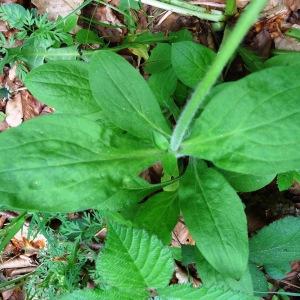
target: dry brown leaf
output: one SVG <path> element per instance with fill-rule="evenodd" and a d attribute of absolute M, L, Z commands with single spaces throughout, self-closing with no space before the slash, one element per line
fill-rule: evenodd
<path fill-rule="evenodd" d="M 26 268 L 22 268 L 16 269 L 8 270 L 6 274 L 8 274 L 6 275 L 10 277 L 14 277 L 16 276 L 30 273 L 36 270 L 37 267 L 24 267 Z"/>
<path fill-rule="evenodd" d="M 175 276 L 177 279 L 178 280 L 178 284 L 188 284 L 189 282 L 189 275 L 182 269 L 178 266 L 176 264 L 175 269 Z"/>
<path fill-rule="evenodd" d="M 195 245 L 195 241 L 192 238 L 185 224 L 181 221 L 179 221 L 176 225 L 172 233 L 172 246 L 175 247 L 179 247 L 184 244 Z"/>
<path fill-rule="evenodd" d="M 16 288 L 8 290 L 2 292 L 2 296 L 3 300 L 24 300 L 24 294 L 21 288 L 20 287 L 16 287 Z"/>
<path fill-rule="evenodd" d="M 90 7 L 86 7 L 83 11 L 83 15 L 95 21 L 106 23 L 111 25 L 122 26 L 122 24 L 118 18 L 116 16 L 111 8 L 106 6 L 88 6 Z M 96 29 L 100 32 L 102 37 L 109 41 L 113 43 L 117 43 L 121 42 L 125 33 L 125 29 L 119 28 L 110 28 L 98 25 L 95 26 L 95 30 Z"/>
<path fill-rule="evenodd" d="M 17 92 L 7 103 L 5 112 L 6 114 L 6 120 L 7 124 L 11 127 L 16 127 L 20 125 L 22 123 L 23 119 L 23 115 L 22 98 L 20 94 L 18 93 Z"/>
<path fill-rule="evenodd" d="M 267 5 L 264 10 L 265 13 L 269 12 L 273 10 L 279 10 L 283 8 L 281 7 L 285 7 L 293 11 L 300 9 L 300 0 L 269 0 L 269 1 Z M 251 1 L 249 0 L 237 0 L 237 5 L 239 8 L 243 8 Z"/>
<path fill-rule="evenodd" d="M 39 115 L 43 111 L 44 105 L 40 102 L 35 99 L 27 90 L 23 90 L 19 93 L 21 93 L 22 104 L 23 112 L 23 120 L 25 121 Z"/>
<path fill-rule="evenodd" d="M 9 269 L 16 269 L 21 268 L 32 267 L 36 266 L 36 263 L 30 258 L 24 255 L 20 255 L 19 257 L 12 259 L 6 261 L 2 263 L 0 263 L 0 270 Z"/>
<path fill-rule="evenodd" d="M 59 16 L 63 17 L 68 15 L 69 14 L 82 4 L 84 0 L 37 0 L 33 0 L 32 3 L 36 6 L 39 13 L 43 14 L 47 13 L 50 19 L 55 19 Z"/>
<path fill-rule="evenodd" d="M 300 51 L 300 42 L 293 38 L 292 38 L 285 36 L 280 36 L 274 39 L 275 47 L 277 49 L 281 50 L 296 51 Z"/>

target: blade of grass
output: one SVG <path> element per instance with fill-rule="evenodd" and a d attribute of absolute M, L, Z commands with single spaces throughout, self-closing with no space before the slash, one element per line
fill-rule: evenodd
<path fill-rule="evenodd" d="M 20 229 L 23 225 L 25 221 L 27 213 L 25 212 L 24 212 L 14 219 L 13 219 L 11 223 L 5 227 L 1 233 L 1 236 L 3 235 L 2 239 L 1 237 L 0 247 L 0 253 L 2 252 L 10 241 Z"/>
<path fill-rule="evenodd" d="M 256 20 L 260 12 L 266 4 L 267 0 L 252 0 L 240 18 L 232 31 L 219 51 L 211 67 L 201 82 L 197 86 L 191 98 L 183 111 L 173 132 L 171 139 L 171 151 L 177 152 L 184 138 L 195 115 L 204 99 L 221 74 L 224 68 L 253 24 Z"/>

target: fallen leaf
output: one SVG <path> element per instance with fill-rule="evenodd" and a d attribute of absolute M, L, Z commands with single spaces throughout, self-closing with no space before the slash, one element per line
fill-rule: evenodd
<path fill-rule="evenodd" d="M 7 103 L 5 112 L 6 114 L 6 120 L 7 124 L 11 127 L 16 127 L 20 125 L 22 123 L 23 119 L 23 115 L 22 98 L 20 94 L 18 93 L 17 92 Z"/>
<path fill-rule="evenodd" d="M 300 51 L 300 42 L 293 38 L 285 36 L 280 36 L 274 39 L 275 47 L 277 49 L 281 50 L 296 51 Z"/>
<path fill-rule="evenodd" d="M 19 257 L 8 260 L 2 263 L 0 263 L 0 270 L 9 269 L 16 269 L 20 268 L 31 267 L 36 266 L 32 259 L 24 255 L 20 255 Z"/>
<path fill-rule="evenodd" d="M 41 114 L 45 105 L 38 101 L 26 90 L 23 90 L 19 93 L 21 93 L 22 104 L 23 112 L 23 120 L 25 121 Z"/>
<path fill-rule="evenodd" d="M 117 28 L 111 28 L 99 25 L 92 26 L 96 29 L 97 30 L 98 30 L 103 38 L 113 43 L 117 43 L 121 42 L 126 32 L 126 28 L 121 28 L 122 27 L 124 27 L 120 21 L 116 16 L 111 8 L 107 6 L 101 6 L 97 5 L 99 6 L 89 6 L 83 9 L 83 15 L 88 18 L 89 18 L 93 21 L 106 23 L 107 24 L 117 26 L 115 27 Z M 120 28 L 116 27 L 120 25 Z"/>
<path fill-rule="evenodd" d="M 23 290 L 19 287 L 16 287 L 16 288 L 8 290 L 2 292 L 2 296 L 3 300 L 24 300 L 24 294 Z"/>
<path fill-rule="evenodd" d="M 37 9 L 40 14 L 44 14 L 47 13 L 50 20 L 51 19 L 55 19 L 59 16 L 65 17 L 77 8 L 82 4 L 84 0 L 34 0 L 30 2 L 35 5 Z"/>
<path fill-rule="evenodd" d="M 184 244 L 195 245 L 195 241 L 192 238 L 185 224 L 180 220 L 176 225 L 172 233 L 172 246 L 175 247 L 179 247 Z"/>
<path fill-rule="evenodd" d="M 275 9 L 276 10 L 282 9 L 283 6 L 291 10 L 291 11 L 295 11 L 299 9 L 300 9 L 300 0 L 269 0 L 269 1 L 264 10 L 264 12 L 267 12 Z M 238 7 L 240 8 L 244 8 L 250 1 L 251 0 L 237 0 L 236 2 Z"/>

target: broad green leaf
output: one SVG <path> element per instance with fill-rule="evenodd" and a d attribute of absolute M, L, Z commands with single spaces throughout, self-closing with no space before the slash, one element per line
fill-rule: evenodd
<path fill-rule="evenodd" d="M 267 280 L 265 275 L 262 271 L 257 268 L 257 266 L 251 263 L 249 265 L 249 269 L 251 274 L 253 285 L 254 291 L 257 292 L 257 296 L 263 297 L 267 296 L 268 291 L 269 289 Z"/>
<path fill-rule="evenodd" d="M 10 49 L 9 50 L 10 55 L 11 55 L 11 51 L 14 51 L 19 60 L 25 61 L 30 70 L 38 67 L 44 64 L 48 49 L 52 44 L 52 41 L 44 39 L 34 39 L 30 40 L 30 39 L 21 47 Z"/>
<path fill-rule="evenodd" d="M 200 277 L 202 282 L 205 287 L 216 287 L 224 289 L 229 289 L 234 291 L 243 292 L 249 294 L 253 294 L 253 287 L 252 282 L 251 275 L 248 268 L 242 276 L 240 280 L 236 280 L 232 278 L 220 273 L 213 268 L 203 256 L 197 248 L 195 247 L 194 255 L 194 259 L 196 263 L 197 271 Z"/>
<path fill-rule="evenodd" d="M 98 104 L 109 119 L 117 126 L 136 136 L 153 141 L 153 135 L 161 135 L 167 138 L 170 133 L 170 129 L 160 109 L 159 105 L 146 81 L 142 77 L 125 59 L 118 55 L 109 51 L 100 51 L 93 56 L 89 67 L 90 83 L 93 94 Z"/>
<path fill-rule="evenodd" d="M 173 43 L 177 42 L 188 41 L 193 41 L 193 36 L 192 32 L 187 29 L 182 29 L 178 31 L 173 31 L 169 33 L 169 37 L 170 39 Z"/>
<path fill-rule="evenodd" d="M 73 292 L 69 294 L 64 295 L 58 298 L 58 300 L 98 300 L 102 299 L 101 294 L 102 296 L 102 291 L 98 290 L 86 289 L 84 290 L 78 290 Z"/>
<path fill-rule="evenodd" d="M 281 173 L 283 174 L 278 174 L 277 179 L 277 183 L 279 191 L 283 191 L 288 189 L 296 182 L 300 182 L 300 171 L 289 171 L 291 172 Z"/>
<path fill-rule="evenodd" d="M 162 43 L 158 43 L 156 47 L 151 51 L 151 54 L 145 65 L 145 71 L 146 71 L 151 74 L 158 73 L 162 72 L 171 68 L 171 46 L 168 44 Z"/>
<path fill-rule="evenodd" d="M 298 96 L 300 92 L 299 76 L 300 72 L 298 67 L 280 67 L 267 69 L 252 74 L 238 81 L 225 84 L 222 89 L 217 87 L 217 92 L 212 91 L 212 97 L 202 113 L 196 120 L 191 130 L 191 134 L 181 146 L 181 154 L 194 156 L 211 161 L 220 168 L 234 172 L 261 176 L 280 173 L 300 168 L 300 113 Z M 289 76 L 282 76 L 282 74 L 289 74 Z"/>
<path fill-rule="evenodd" d="M 194 160 L 189 165 L 181 184 L 179 191 L 180 206 L 183 213 L 184 219 L 195 241 L 198 248 L 207 261 L 219 272 L 225 276 L 229 276 L 236 279 L 240 279 L 246 270 L 248 261 L 248 243 L 246 218 L 242 204 L 237 194 L 220 173 L 213 169 L 199 167 Z"/>
<path fill-rule="evenodd" d="M 255 72 L 260 70 L 263 69 L 263 61 L 261 57 L 260 57 L 254 52 L 246 48 L 241 47 L 238 49 L 238 53 L 241 57 L 245 64 L 247 69 L 251 72 Z"/>
<path fill-rule="evenodd" d="M 292 52 L 284 54 L 276 55 L 269 59 L 264 62 L 263 66 L 266 68 L 272 67 L 289 66 L 299 65 L 300 63 L 300 53 L 298 52 Z"/>
<path fill-rule="evenodd" d="M 157 235 L 163 242 L 164 244 L 168 244 L 171 239 L 171 233 L 177 222 L 179 215 L 179 209 L 178 198 L 177 193 L 171 192 L 163 192 L 156 194 L 143 203 L 139 204 L 135 207 L 135 214 L 132 220 L 133 223 L 145 229 L 150 233 Z"/>
<path fill-rule="evenodd" d="M 150 235 L 144 230 L 127 227 L 116 224 L 110 224 L 104 250 L 100 254 L 97 260 L 96 268 L 97 272 L 101 278 L 101 282 L 108 287 L 115 287 L 121 290 L 143 289 L 150 288 L 157 288 L 167 286 L 172 276 L 173 270 L 173 262 L 171 253 L 168 247 L 164 247 L 161 241 L 155 235 Z"/>
<path fill-rule="evenodd" d="M 300 38 L 300 29 L 298 28 L 293 27 L 291 28 L 285 32 L 285 36 L 286 35 L 293 38 L 297 39 L 299 42 Z"/>
<path fill-rule="evenodd" d="M 236 191 L 241 192 L 250 192 L 258 190 L 262 188 L 268 184 L 274 179 L 276 175 L 270 175 L 258 176 L 246 174 L 237 173 L 219 169 L 219 171 L 223 174 L 226 179 Z"/>
<path fill-rule="evenodd" d="M 96 290 L 84 289 L 86 290 L 81 290 L 75 291 L 71 293 L 58 298 L 58 300 L 121 300 L 119 299 L 126 300 L 146 300 L 147 298 L 147 291 L 134 290 L 129 293 L 126 291 L 119 290 L 115 289 L 103 290 Z"/>
<path fill-rule="evenodd" d="M 250 241 L 250 260 L 255 264 L 279 270 L 288 271 L 287 268 L 290 262 L 300 259 L 300 217 L 286 217 L 273 223 L 259 231 Z"/>
<path fill-rule="evenodd" d="M 86 29 L 80 29 L 76 34 L 75 38 L 78 43 L 83 44 L 103 44 L 103 42 L 101 38 L 93 31 Z"/>
<path fill-rule="evenodd" d="M 130 136 L 117 134 L 113 131 L 87 119 L 65 114 L 56 114 L 36 118 L 27 122 L 20 127 L 11 129 L 0 135 L 0 148 L 2 152 L 0 159 L 0 166 L 1 174 L 0 189 L 1 205 L 11 209 L 26 209 L 35 211 L 54 212 L 67 212 L 93 208 L 109 209 L 121 200 L 133 203 L 149 192 L 150 185 L 137 176 L 143 170 L 163 158 L 164 153 L 148 144 L 144 144 Z"/>
<path fill-rule="evenodd" d="M 259 298 L 249 295 L 231 291 L 229 290 L 222 290 L 217 287 L 209 288 L 204 287 L 198 288 L 193 288 L 187 285 L 172 285 L 166 288 L 158 289 L 158 295 L 157 300 L 216 300 L 258 300 Z"/>
<path fill-rule="evenodd" d="M 119 9 L 123 11 L 124 11 L 128 10 L 127 11 L 131 9 L 139 10 L 140 8 L 141 3 L 137 1 L 133 0 L 120 0 L 120 2 L 118 6 Z"/>
<path fill-rule="evenodd" d="M 172 65 L 177 76 L 183 83 L 192 88 L 196 86 L 196 85 L 204 76 L 215 57 L 216 54 L 210 49 L 200 44 L 195 43 L 190 41 L 186 41 L 172 44 L 172 56 L 171 54 Z"/>
<path fill-rule="evenodd" d="M 270 277 L 276 280 L 280 280 L 284 279 L 291 270 L 291 266 L 290 263 L 286 262 L 284 262 L 280 264 L 275 265 L 277 266 L 270 265 L 266 265 L 264 268 L 265 270 L 269 276 Z"/>
<path fill-rule="evenodd" d="M 62 61 L 60 62 L 52 62 L 41 66 L 33 70 L 26 76 L 25 85 L 34 96 L 39 100 L 55 108 L 56 112 L 61 113 L 69 113 L 81 115 L 91 115 L 99 112 L 101 110 L 93 97 L 89 84 L 87 64 L 79 61 L 74 61 L 66 62 Z"/>
<path fill-rule="evenodd" d="M 174 92 L 176 88 L 177 84 L 177 78 L 172 68 L 170 68 L 161 72 L 151 75 L 148 81 L 148 83 L 156 98 L 162 107 L 169 107 L 166 103 L 171 96 Z"/>
<path fill-rule="evenodd" d="M 79 56 L 78 47 L 76 46 L 68 46 L 70 47 L 53 48 L 49 48 L 47 51 L 45 58 L 48 61 L 64 61 L 71 60 L 69 61 L 75 60 Z"/>

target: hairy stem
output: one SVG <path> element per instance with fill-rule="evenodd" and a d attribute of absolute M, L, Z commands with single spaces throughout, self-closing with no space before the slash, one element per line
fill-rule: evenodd
<path fill-rule="evenodd" d="M 191 10 L 200 12 L 209 14 L 213 14 L 222 15 L 222 12 L 218 10 L 207 10 L 206 8 L 196 5 L 192 4 L 187 1 L 177 0 L 159 0 L 162 2 L 180 7 L 186 8 Z"/>
<path fill-rule="evenodd" d="M 171 137 L 171 151 L 178 151 L 181 144 L 197 111 L 206 96 L 219 77 L 223 69 L 226 65 L 253 24 L 256 20 L 260 12 L 266 4 L 267 0 L 252 0 L 248 7 L 247 7 L 234 28 L 219 51 L 211 67 L 201 82 L 197 86 L 192 97 L 187 104 L 180 117 Z"/>
<path fill-rule="evenodd" d="M 202 9 L 194 5 L 188 4 L 189 8 L 186 8 L 186 4 L 182 4 L 182 6 L 178 6 L 181 1 L 175 1 L 178 3 L 176 5 L 172 4 L 169 3 L 172 1 L 168 1 L 168 3 L 163 2 L 156 0 L 141 0 L 142 3 L 166 10 L 170 11 L 184 15 L 191 16 L 195 16 L 201 19 L 206 20 L 217 22 L 222 21 L 224 18 L 223 14 L 213 14 L 209 12 L 203 12 Z M 190 6 L 193 6 L 193 9 L 191 9 Z M 134 0 L 137 1 L 141 1 L 139 0 Z"/>

